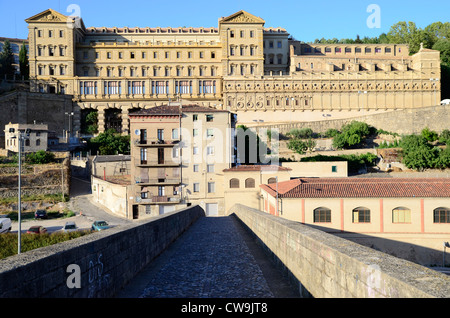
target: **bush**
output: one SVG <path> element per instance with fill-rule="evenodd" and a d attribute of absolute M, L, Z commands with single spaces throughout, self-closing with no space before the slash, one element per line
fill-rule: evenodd
<path fill-rule="evenodd" d="M 312 129 L 308 128 L 303 128 L 301 129 L 293 129 L 289 131 L 288 136 L 298 139 L 305 139 L 310 138 L 313 136 L 313 132 Z"/>
<path fill-rule="evenodd" d="M 333 129 L 332 128 L 328 129 L 325 133 L 325 137 L 330 138 L 332 138 L 336 136 L 340 133 L 337 129 Z"/>
<path fill-rule="evenodd" d="M 447 145 L 449 145 L 450 143 L 450 130 L 447 129 L 445 130 L 440 134 L 439 138 L 439 142 L 443 143 Z"/>
<path fill-rule="evenodd" d="M 342 149 L 351 147 L 360 144 L 366 136 L 367 137 L 370 133 L 370 127 L 366 123 L 354 121 L 347 125 L 342 128 L 342 132 L 336 135 L 333 140 L 333 146 L 337 149 Z"/>
<path fill-rule="evenodd" d="M 24 252 L 43 247 L 59 243 L 83 236 L 92 232 L 88 231 L 76 231 L 74 232 L 64 233 L 60 232 L 51 234 L 42 234 L 38 235 L 34 234 L 22 234 L 21 251 Z M 9 233 L 0 235 L 0 246 L 2 247 L 0 250 L 0 259 L 8 257 L 17 254 L 18 238 L 17 234 L 13 233 Z"/>
<path fill-rule="evenodd" d="M 34 153 L 30 153 L 26 155 L 26 159 L 24 160 L 28 163 L 33 164 L 46 164 L 52 162 L 54 162 L 55 158 L 55 156 L 53 153 L 44 151 L 45 150 L 41 150 L 39 151 Z"/>
<path fill-rule="evenodd" d="M 370 152 L 366 154 L 357 155 L 353 154 L 349 155 L 331 156 L 317 155 L 317 156 L 302 158 L 300 162 L 310 162 L 331 161 L 348 161 L 348 168 L 349 172 L 358 172 L 361 168 L 370 167 L 374 166 L 378 157 Z"/>
<path fill-rule="evenodd" d="M 438 134 L 434 131 L 429 130 L 429 129 L 427 126 L 426 128 L 422 130 L 421 135 L 428 141 L 432 142 L 438 139 Z"/>

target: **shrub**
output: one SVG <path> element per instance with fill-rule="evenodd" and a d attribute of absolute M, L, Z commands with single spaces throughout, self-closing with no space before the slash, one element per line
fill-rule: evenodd
<path fill-rule="evenodd" d="M 39 151 L 34 153 L 30 153 L 26 155 L 26 162 L 32 164 L 48 164 L 46 163 L 54 162 L 55 158 L 55 156 L 53 153 L 44 151 L 45 150 L 41 150 Z"/>
<path fill-rule="evenodd" d="M 439 137 L 439 142 L 443 143 L 447 145 L 449 145 L 450 141 L 450 130 L 447 129 L 443 131 L 442 132 Z"/>
<path fill-rule="evenodd" d="M 438 139 L 438 134 L 434 131 L 429 130 L 429 129 L 427 126 L 426 128 L 422 130 L 421 135 L 428 141 L 432 142 Z"/>
<path fill-rule="evenodd" d="M 354 121 L 346 125 L 342 128 L 342 132 L 336 135 L 333 140 L 333 146 L 337 149 L 341 149 L 348 148 L 361 143 L 364 138 L 370 134 L 370 127 L 366 123 Z"/>
<path fill-rule="evenodd" d="M 301 129 L 293 129 L 289 131 L 288 135 L 293 138 L 300 139 L 305 139 L 310 138 L 313 136 L 313 132 L 311 128 L 303 128 Z"/>

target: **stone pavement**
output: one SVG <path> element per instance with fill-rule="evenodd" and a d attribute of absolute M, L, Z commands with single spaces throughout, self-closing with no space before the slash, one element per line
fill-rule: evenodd
<path fill-rule="evenodd" d="M 234 216 L 227 217 L 202 217 L 194 224 L 158 258 L 144 270 L 117 295 L 118 298 L 289 298 L 298 297 L 288 283 L 286 279 L 274 266 L 254 240 L 242 227 Z"/>

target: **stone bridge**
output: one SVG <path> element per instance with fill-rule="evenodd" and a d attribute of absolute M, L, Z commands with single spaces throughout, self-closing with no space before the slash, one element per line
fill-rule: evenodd
<path fill-rule="evenodd" d="M 404 260 L 370 249 L 301 224 L 270 215 L 241 205 L 235 205 L 227 217 L 207 217 L 200 207 L 196 206 L 150 219 L 138 221 L 62 243 L 9 257 L 0 261 L 0 298 L 20 297 L 43 298 L 236 298 L 282 298 L 286 297 L 343 298 L 362 298 L 377 297 L 400 298 L 447 298 L 450 294 L 450 278 L 443 274 Z"/>

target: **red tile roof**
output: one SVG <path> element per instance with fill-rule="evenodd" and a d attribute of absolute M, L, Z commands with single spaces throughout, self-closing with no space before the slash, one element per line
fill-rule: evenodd
<path fill-rule="evenodd" d="M 450 197 L 450 178 L 302 178 L 278 183 L 278 192 L 280 198 L 359 198 L 420 197 Z M 260 187 L 274 197 L 276 194 L 276 184 L 262 185 Z"/>
<path fill-rule="evenodd" d="M 129 113 L 129 116 L 149 116 L 158 115 L 177 116 L 181 116 L 179 105 L 162 105 Z M 227 110 L 223 110 L 207 107 L 196 105 L 182 105 L 182 112 L 205 112 L 209 113 L 218 112 L 228 112 Z"/>
<path fill-rule="evenodd" d="M 288 171 L 292 170 L 291 168 L 283 167 L 275 165 L 242 165 L 238 166 L 222 170 L 225 172 L 231 172 L 250 171 Z"/>

